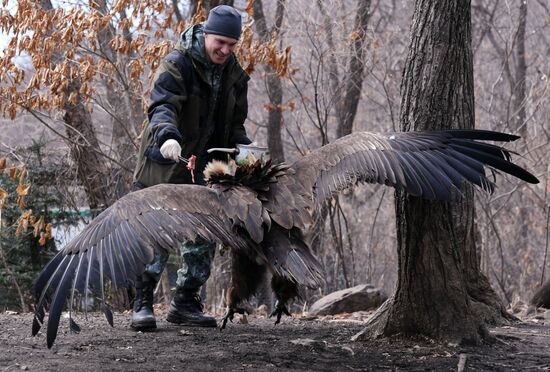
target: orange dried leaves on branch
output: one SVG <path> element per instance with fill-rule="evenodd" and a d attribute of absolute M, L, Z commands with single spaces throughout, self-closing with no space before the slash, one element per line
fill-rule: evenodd
<path fill-rule="evenodd" d="M 7 191 L 0 187 L 0 209 L 3 209 L 4 206 L 7 198 L 9 195 L 9 193 Z"/>
<path fill-rule="evenodd" d="M 18 206 L 22 209 L 26 207 L 25 201 L 25 197 L 28 195 L 31 185 L 30 183 L 25 183 L 24 181 L 25 171 L 26 173 L 24 166 L 23 166 L 19 168 L 19 182 L 16 190 L 17 196 L 17 202 Z"/>
<path fill-rule="evenodd" d="M 257 64 L 263 64 L 271 66 L 280 77 L 288 77 L 291 71 L 290 68 L 291 46 L 286 47 L 282 52 L 277 48 L 278 38 L 278 33 L 272 32 L 270 40 L 265 42 L 255 41 L 253 31 L 249 25 L 243 31 L 239 45 L 236 51 L 236 55 L 246 72 L 250 75 L 255 69 Z"/>
<path fill-rule="evenodd" d="M 32 210 L 23 210 L 26 206 L 25 199 L 29 194 L 31 183 L 26 181 L 26 168 L 22 165 L 17 167 L 13 163 L 8 167 L 6 158 L 0 158 L 0 173 L 8 177 L 13 181 L 17 180 L 17 186 L 14 192 L 17 198 L 17 208 L 21 209 L 21 214 L 17 221 L 15 235 L 19 236 L 31 226 L 33 229 L 33 235 L 36 237 L 40 236 L 39 245 L 46 245 L 47 240 L 52 239 L 52 224 L 46 224 L 44 215 L 38 218 L 32 214 Z M 10 193 L 0 186 L 0 209 L 6 208 Z M 0 227 L 2 226 L 0 222 Z"/>
<path fill-rule="evenodd" d="M 22 233 L 27 231 L 28 227 L 31 223 L 32 219 L 32 210 L 28 210 L 23 212 L 19 218 L 17 223 L 17 227 L 15 235 L 19 237 Z"/>
<path fill-rule="evenodd" d="M 144 61 L 154 67 L 169 50 L 164 45 L 171 28 L 182 29 L 184 22 L 176 22 L 166 19 L 174 13 L 172 1 L 135 0 L 119 0 L 114 2 L 109 9 L 102 8 L 99 2 L 92 2 L 89 7 L 74 7 L 54 5 L 54 9 L 45 9 L 40 1 L 18 0 L 12 11 L 0 10 L 0 32 L 11 37 L 7 47 L 0 55 L 0 98 L 0 113 L 13 119 L 21 108 L 45 111 L 63 110 L 69 105 L 90 103 L 98 91 L 97 86 L 102 80 L 118 84 L 122 92 L 132 88 L 131 94 L 136 97 L 145 97 L 142 86 L 150 70 L 143 66 Z M 158 53 L 147 55 L 147 51 L 152 49 Z M 154 44 L 161 44 L 161 47 L 151 48 Z"/>
<path fill-rule="evenodd" d="M 174 36 L 184 29 L 185 21 L 174 21 L 174 2 L 167 0 L 115 0 L 107 10 L 97 2 L 91 2 L 89 7 L 74 7 L 54 5 L 54 9 L 44 9 L 41 1 L 19 0 L 13 11 L 0 10 L 0 33 L 12 35 L 7 47 L 0 55 L 0 97 L 0 113 L 13 119 L 21 108 L 45 111 L 64 110 L 69 106 L 79 104 L 90 105 L 101 91 L 97 85 L 106 80 L 122 90 L 143 101 L 142 109 L 146 108 L 148 92 L 143 88 L 152 77 L 160 61 L 172 48 Z M 255 41 L 249 24 L 244 31 L 236 54 L 248 73 L 253 72 L 257 64 L 269 64 L 281 76 L 289 76 L 290 46 L 283 50 L 277 49 L 278 35 L 274 32 L 268 42 Z M 207 16 L 202 0 L 200 0 L 191 24 L 205 21 Z M 253 9 L 251 0 L 247 4 L 246 11 L 251 19 Z"/>
<path fill-rule="evenodd" d="M 191 24 L 195 24 L 203 22 L 207 19 L 207 16 L 206 11 L 204 7 L 203 0 L 199 0 L 197 4 L 197 9 L 191 20 Z"/>

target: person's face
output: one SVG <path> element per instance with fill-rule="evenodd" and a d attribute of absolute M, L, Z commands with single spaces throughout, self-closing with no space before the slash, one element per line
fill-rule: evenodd
<path fill-rule="evenodd" d="M 208 58 L 212 63 L 217 64 L 223 64 L 234 50 L 237 44 L 238 40 L 228 37 L 219 35 L 211 34 L 205 34 L 205 46 L 206 54 Z"/>

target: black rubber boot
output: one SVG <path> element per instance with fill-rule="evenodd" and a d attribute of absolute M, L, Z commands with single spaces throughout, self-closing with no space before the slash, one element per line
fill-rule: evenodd
<path fill-rule="evenodd" d="M 177 287 L 175 295 L 171 302 L 169 311 L 167 317 L 168 322 L 187 326 L 208 327 L 216 327 L 217 323 L 214 317 L 203 314 L 203 307 L 199 294 L 194 290 L 188 290 Z"/>
<path fill-rule="evenodd" d="M 134 304 L 131 324 L 131 328 L 137 331 L 150 331 L 156 329 L 156 322 L 153 309 L 155 283 L 150 280 L 146 281 L 139 279 L 136 282 L 136 295 L 134 299 Z"/>

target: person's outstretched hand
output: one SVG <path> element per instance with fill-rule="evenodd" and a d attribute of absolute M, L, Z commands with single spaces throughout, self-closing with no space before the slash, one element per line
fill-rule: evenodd
<path fill-rule="evenodd" d="M 177 140 L 171 139 L 169 139 L 164 142 L 160 148 L 161 155 L 165 158 L 168 159 L 175 160 L 173 161 L 179 162 L 179 157 L 181 153 L 181 147 Z"/>

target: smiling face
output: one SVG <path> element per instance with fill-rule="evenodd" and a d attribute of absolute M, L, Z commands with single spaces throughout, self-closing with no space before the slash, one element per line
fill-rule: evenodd
<path fill-rule="evenodd" d="M 228 58 L 234 50 L 237 44 L 238 40 L 229 37 L 213 34 L 205 34 L 205 46 L 206 54 L 208 58 L 212 63 L 217 64 L 223 64 Z"/>

